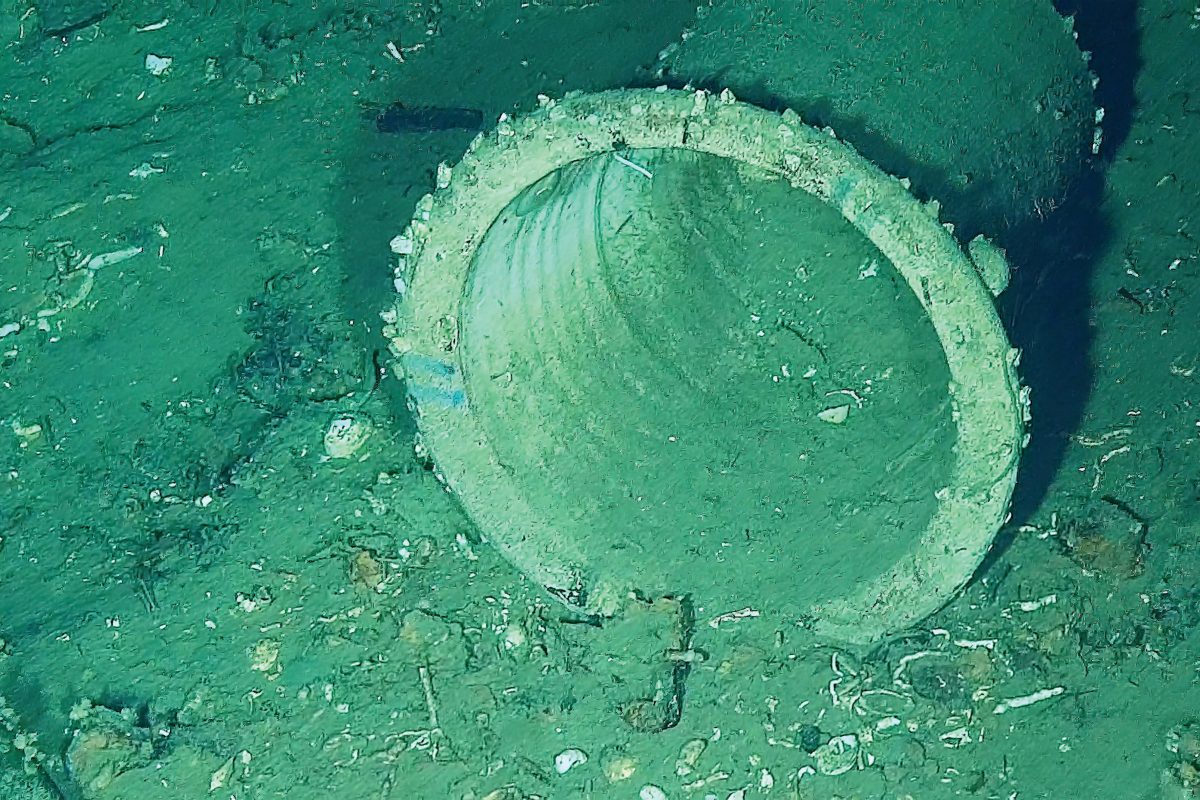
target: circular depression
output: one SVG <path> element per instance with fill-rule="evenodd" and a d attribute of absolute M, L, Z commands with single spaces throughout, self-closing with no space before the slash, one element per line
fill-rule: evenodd
<path fill-rule="evenodd" d="M 835 209 L 779 177 L 711 154 L 650 148 L 593 156 L 555 171 L 524 189 L 496 219 L 476 251 L 469 275 L 460 343 L 467 393 L 498 459 L 554 529 L 590 531 L 580 547 L 593 572 L 622 575 L 627 584 L 650 595 L 684 591 L 705 607 L 732 607 L 746 597 L 746 580 L 768 587 L 780 610 L 797 614 L 825 597 L 877 576 L 911 551 L 939 505 L 934 493 L 952 477 L 955 433 L 946 388 L 951 378 L 936 333 L 916 297 L 888 259 Z"/>

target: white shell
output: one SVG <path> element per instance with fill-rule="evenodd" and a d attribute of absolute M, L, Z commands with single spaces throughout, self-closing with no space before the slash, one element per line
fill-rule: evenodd
<path fill-rule="evenodd" d="M 343 414 L 335 417 L 330 423 L 324 436 L 324 444 L 327 455 L 334 459 L 344 459 L 353 457 L 369 437 L 372 429 L 369 421 L 361 415 L 351 414 Z"/>
<path fill-rule="evenodd" d="M 587 762 L 587 756 L 582 750 L 575 748 L 570 748 L 561 752 L 555 756 L 554 763 L 555 770 L 559 775 L 564 774 L 571 769 L 576 766 Z"/>

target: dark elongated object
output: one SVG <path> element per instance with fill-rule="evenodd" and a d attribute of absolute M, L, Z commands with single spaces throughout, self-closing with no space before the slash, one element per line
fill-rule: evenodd
<path fill-rule="evenodd" d="M 459 108 L 447 108 L 423 106 L 410 107 L 398 102 L 392 104 L 376 114 L 375 121 L 377 130 L 384 133 L 406 133 L 433 132 L 451 130 L 479 130 L 483 123 L 483 113 L 477 109 Z"/>

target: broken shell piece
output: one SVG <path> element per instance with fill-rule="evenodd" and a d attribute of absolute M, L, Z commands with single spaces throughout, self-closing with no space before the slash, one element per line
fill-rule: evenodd
<path fill-rule="evenodd" d="M 14 420 L 11 426 L 14 433 L 18 438 L 22 440 L 22 446 L 38 438 L 43 433 L 43 426 L 37 423 L 27 424 L 22 424 L 18 421 Z"/>
<path fill-rule="evenodd" d="M 87 268 L 80 268 L 60 279 L 59 292 L 60 300 L 58 304 L 58 310 L 73 309 L 82 303 L 89 295 L 94 287 L 95 281 L 95 271 Z"/>
<path fill-rule="evenodd" d="M 235 764 L 235 758 L 231 756 L 228 760 L 223 763 L 218 769 L 213 772 L 210 778 L 210 787 L 209 791 L 213 792 L 227 785 Z"/>
<path fill-rule="evenodd" d="M 817 771 L 824 775 L 831 776 L 841 775 L 859 766 L 860 752 L 860 746 L 857 736 L 851 733 L 831 738 L 827 743 L 817 748 L 812 754 L 816 760 Z"/>
<path fill-rule="evenodd" d="M 269 680 L 277 677 L 280 670 L 279 660 L 280 646 L 279 642 L 271 639 L 262 639 L 249 651 L 250 668 L 255 671 L 272 674 L 268 675 Z"/>
<path fill-rule="evenodd" d="M 365 416 L 358 414 L 344 414 L 336 417 L 331 421 L 324 436 L 324 444 L 328 457 L 335 459 L 345 459 L 353 457 L 361 448 L 371 434 L 372 428 L 370 422 Z"/>
<path fill-rule="evenodd" d="M 248 750 L 242 750 L 237 755 L 232 756 L 217 769 L 213 773 L 210 778 L 210 792 L 228 786 L 234 777 L 234 770 L 240 764 L 242 768 L 242 778 L 248 773 L 248 766 L 253 756 Z"/>
<path fill-rule="evenodd" d="M 848 419 L 850 406 L 845 404 L 825 409 L 818 413 L 818 418 L 826 422 L 833 424 L 842 424 Z"/>
<path fill-rule="evenodd" d="M 574 767 L 587 762 L 587 756 L 582 750 L 575 748 L 570 748 L 561 752 L 555 756 L 554 763 L 555 771 L 560 775 L 564 774 Z"/>
<path fill-rule="evenodd" d="M 685 742 L 682 746 L 675 764 L 676 776 L 685 777 L 692 773 L 697 762 L 706 749 L 707 743 L 704 739 L 695 738 Z"/>

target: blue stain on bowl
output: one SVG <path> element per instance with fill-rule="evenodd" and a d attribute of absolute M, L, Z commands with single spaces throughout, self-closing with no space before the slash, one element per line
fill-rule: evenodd
<path fill-rule="evenodd" d="M 839 176 L 834 182 L 830 189 L 830 200 L 838 209 L 843 208 L 847 199 L 858 185 L 859 179 L 857 176 L 844 174 Z"/>
<path fill-rule="evenodd" d="M 430 404 L 443 408 L 466 409 L 467 398 L 457 366 L 450 362 L 417 353 L 408 353 L 403 356 L 401 362 L 407 384 L 407 391 L 413 402 L 419 406 Z"/>

